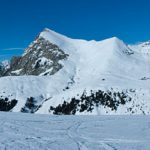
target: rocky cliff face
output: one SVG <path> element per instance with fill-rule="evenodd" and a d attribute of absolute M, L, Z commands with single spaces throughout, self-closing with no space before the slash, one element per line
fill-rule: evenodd
<path fill-rule="evenodd" d="M 6 76 L 27 75 L 50 75 L 54 74 L 62 68 L 64 66 L 58 61 L 62 60 L 67 59 L 68 55 L 63 52 L 59 47 L 43 38 L 39 36 L 26 50 L 22 57 L 13 57 L 10 63 L 10 68 L 2 72 L 2 76 Z"/>

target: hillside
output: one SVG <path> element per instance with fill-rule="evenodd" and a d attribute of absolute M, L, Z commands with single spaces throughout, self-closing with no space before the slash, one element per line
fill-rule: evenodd
<path fill-rule="evenodd" d="M 150 103 L 149 98 L 150 86 L 149 82 L 150 76 L 150 66 L 149 68 L 150 60 L 150 47 L 149 42 L 146 42 L 134 45 L 128 45 L 119 39 L 115 37 L 101 41 L 89 41 L 78 39 L 73 39 L 57 33 L 48 29 L 46 29 L 39 34 L 35 40 L 31 43 L 22 56 L 12 58 L 9 68 L 4 67 L 1 73 L 0 84 L 0 94 L 1 98 L 0 102 L 5 106 L 10 108 L 0 108 L 0 110 L 5 110 L 17 112 L 19 111 L 24 112 L 39 113 L 62 114 L 130 114 L 150 114 Z M 11 100 L 17 100 L 16 104 Z"/>

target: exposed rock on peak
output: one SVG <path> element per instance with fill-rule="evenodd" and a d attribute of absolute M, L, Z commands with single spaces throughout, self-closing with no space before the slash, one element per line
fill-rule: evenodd
<path fill-rule="evenodd" d="M 10 64 L 10 69 L 7 70 L 4 75 L 6 76 L 7 75 L 51 75 L 55 73 L 60 70 L 63 66 L 62 65 L 59 61 L 67 58 L 68 55 L 63 52 L 57 45 L 53 44 L 49 41 L 39 36 L 26 50 L 26 51 L 22 57 L 13 57 Z"/>

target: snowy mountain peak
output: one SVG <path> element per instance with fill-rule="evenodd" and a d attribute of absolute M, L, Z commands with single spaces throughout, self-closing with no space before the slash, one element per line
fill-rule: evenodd
<path fill-rule="evenodd" d="M 117 37 L 112 37 L 107 39 L 110 40 L 114 42 L 120 42 L 121 40 Z"/>
<path fill-rule="evenodd" d="M 54 44 L 57 43 L 61 44 L 66 41 L 70 40 L 71 39 L 66 36 L 60 34 L 47 28 L 45 28 L 40 34 L 39 36 L 44 38 Z"/>
<path fill-rule="evenodd" d="M 138 45 L 142 45 L 143 47 L 146 46 L 150 46 L 150 41 L 145 41 L 147 42 L 143 42 Z"/>
<path fill-rule="evenodd" d="M 117 57 L 120 57 L 122 53 L 124 53 L 128 55 L 133 54 L 133 51 L 122 41 L 116 37 L 109 38 L 102 41 L 89 41 L 77 39 L 72 39 L 58 33 L 47 28 L 45 28 L 29 46 L 25 51 L 25 53 L 20 57 L 14 57 L 11 61 L 10 67 L 9 69 L 5 71 L 4 76 L 9 75 L 51 75 L 63 68 L 62 61 L 61 63 L 58 61 L 67 59 L 68 57 L 68 63 L 72 65 L 68 68 L 70 69 L 64 68 L 68 70 L 69 70 L 70 74 L 72 74 L 71 67 L 74 71 L 72 72 L 77 72 L 77 68 L 84 63 L 80 63 L 80 60 L 84 61 L 85 64 L 89 64 L 90 67 L 91 65 L 91 69 L 100 63 L 104 63 L 96 69 L 97 71 L 95 72 L 102 72 L 99 70 L 106 70 L 108 65 L 107 65 L 111 59 L 112 60 Z M 95 54 L 94 59 L 90 57 Z M 78 60 L 80 64 L 77 64 L 77 58 Z M 98 59 L 102 57 L 101 61 Z M 88 70 L 90 70 L 89 67 Z"/>
<path fill-rule="evenodd" d="M 50 75 L 54 74 L 62 68 L 64 66 L 60 63 L 62 59 L 63 60 L 68 58 L 67 57 L 68 55 L 64 53 L 64 51 L 60 49 L 57 45 L 54 44 L 50 41 L 46 39 L 39 35 L 29 46 L 25 51 L 25 52 L 22 56 L 18 57 L 13 57 L 10 64 L 10 68 L 4 72 L 4 76 L 13 75 L 13 76 L 26 75 Z M 45 34 L 51 35 L 50 31 L 43 31 L 47 33 Z"/>
<path fill-rule="evenodd" d="M 136 52 L 140 53 L 141 54 L 145 54 L 143 55 L 147 54 L 145 55 L 150 55 L 150 41 L 145 41 L 147 42 L 142 42 L 132 45 L 128 46 Z"/>
<path fill-rule="evenodd" d="M 126 45 L 123 41 L 116 37 L 114 37 L 110 39 L 113 43 L 114 44 L 114 48 L 117 49 L 121 50 L 123 53 L 130 55 L 134 53 L 133 50 L 128 47 L 127 44 Z"/>

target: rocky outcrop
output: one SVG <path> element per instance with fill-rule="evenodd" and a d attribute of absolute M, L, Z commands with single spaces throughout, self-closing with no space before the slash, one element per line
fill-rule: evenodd
<path fill-rule="evenodd" d="M 68 55 L 63 52 L 57 45 L 51 43 L 42 37 L 39 36 L 26 50 L 23 56 L 19 57 L 13 57 L 11 60 L 10 64 L 10 68 L 6 70 L 6 71 L 2 73 L 2 76 L 11 76 L 16 75 L 14 76 L 25 75 L 53 75 L 63 67 L 59 60 L 62 60 L 67 59 Z"/>

